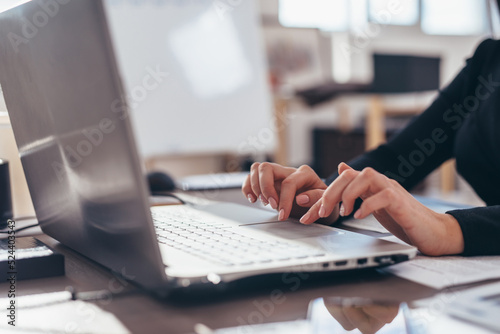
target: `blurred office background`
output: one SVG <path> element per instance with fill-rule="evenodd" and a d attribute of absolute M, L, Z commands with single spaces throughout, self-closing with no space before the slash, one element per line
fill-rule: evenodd
<path fill-rule="evenodd" d="M 247 170 L 252 162 L 266 160 L 292 166 L 311 165 L 323 177 L 334 171 L 339 161 L 346 161 L 381 143 L 404 126 L 413 117 L 424 110 L 436 95 L 439 87 L 443 87 L 458 73 L 482 39 L 495 35 L 500 21 L 496 15 L 496 2 L 487 0 L 153 0 L 106 0 L 105 4 L 125 87 L 137 138 L 147 170 L 163 170 L 178 179 L 189 175 Z M 0 98 L 0 157 L 11 160 L 16 214 L 29 214 L 32 209 L 8 120 L 5 103 Z M 480 202 L 470 189 L 454 172 L 452 161 L 429 177 L 416 191 L 427 195 L 476 204 Z M 2 0 L 0 10 L 25 1 Z"/>

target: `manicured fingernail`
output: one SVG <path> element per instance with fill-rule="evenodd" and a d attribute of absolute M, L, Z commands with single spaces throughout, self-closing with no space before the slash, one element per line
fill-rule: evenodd
<path fill-rule="evenodd" d="M 359 219 L 361 216 L 361 209 L 360 209 L 356 211 L 354 215 L 354 218 Z"/>
<path fill-rule="evenodd" d="M 320 217 L 325 217 L 325 209 L 323 203 L 320 208 L 318 213 Z"/>
<path fill-rule="evenodd" d="M 272 197 L 270 197 L 269 200 L 269 202 L 271 206 L 273 209 L 277 209 L 278 205 L 277 206 L 277 201 Z"/>
<path fill-rule="evenodd" d="M 339 215 L 342 216 L 346 215 L 345 214 L 345 209 L 343 204 L 341 204 L 339 211 Z"/>
<path fill-rule="evenodd" d="M 259 197 L 261 202 L 266 206 L 270 203 L 265 199 L 263 195 L 260 195 Z"/>
<path fill-rule="evenodd" d="M 297 204 L 302 205 L 309 203 L 310 199 L 308 195 L 300 195 L 296 197 L 296 200 Z"/>
<path fill-rule="evenodd" d="M 255 197 L 253 195 L 249 194 L 248 193 L 247 198 L 250 203 L 254 203 L 255 201 Z"/>
<path fill-rule="evenodd" d="M 281 221 L 282 220 L 284 220 L 285 213 L 284 210 L 285 209 L 281 209 L 279 212 L 279 217 L 277 218 Z"/>
<path fill-rule="evenodd" d="M 308 211 L 302 218 L 301 216 L 300 222 L 304 224 L 307 223 L 307 222 L 309 219 L 311 215 Z"/>

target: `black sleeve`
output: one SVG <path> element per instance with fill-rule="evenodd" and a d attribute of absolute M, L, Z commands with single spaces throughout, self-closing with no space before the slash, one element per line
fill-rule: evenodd
<path fill-rule="evenodd" d="M 500 205 L 495 206 L 481 207 L 469 209 L 449 211 L 447 213 L 453 216 L 458 221 L 463 233 L 464 241 L 464 252 L 461 254 L 466 256 L 489 255 L 500 255 Z"/>
<path fill-rule="evenodd" d="M 459 108 L 466 96 L 473 93 L 481 70 L 482 60 L 487 54 L 487 50 L 494 41 L 488 40 L 480 44 L 472 58 L 468 60 L 467 64 L 450 84 L 440 92 L 438 97 L 425 112 L 414 119 L 410 124 L 387 143 L 372 151 L 368 152 L 348 163 L 353 169 L 360 170 L 366 167 L 371 167 L 383 174 L 398 181 L 408 191 L 444 162 L 454 156 L 454 143 L 456 134 L 464 118 L 468 116 L 466 111 Z M 465 244 L 463 255 L 485 255 L 500 254 L 500 210 L 500 206 L 490 206 L 463 210 L 458 210 L 447 212 L 457 220 L 462 230 Z M 338 173 L 334 173 L 325 181 L 328 185 L 338 177 Z M 361 204 L 361 199 L 356 202 L 356 210 Z"/>

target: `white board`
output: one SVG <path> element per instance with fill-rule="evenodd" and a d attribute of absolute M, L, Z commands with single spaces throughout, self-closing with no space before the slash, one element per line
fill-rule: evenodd
<path fill-rule="evenodd" d="M 259 19 L 255 1 L 251 0 L 106 0 L 105 5 L 114 46 L 132 114 L 133 122 L 140 150 L 144 157 L 166 154 L 225 152 L 245 154 L 273 151 L 275 143 L 273 115 L 266 76 L 265 55 L 260 34 Z"/>

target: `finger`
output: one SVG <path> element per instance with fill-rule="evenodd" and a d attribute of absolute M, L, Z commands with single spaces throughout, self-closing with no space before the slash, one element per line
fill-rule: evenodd
<path fill-rule="evenodd" d="M 365 312 L 363 308 L 355 307 L 349 307 L 343 309 L 344 314 L 347 319 L 356 326 L 357 329 L 362 333 L 375 333 L 386 324 L 381 322 L 377 319 L 372 317 Z"/>
<path fill-rule="evenodd" d="M 339 202 L 341 201 L 342 195 L 346 187 L 361 173 L 352 169 L 346 169 L 340 175 L 327 189 L 324 193 L 322 198 L 317 204 L 319 205 L 314 209 L 318 210 L 319 217 L 328 217 L 332 212 Z"/>
<path fill-rule="evenodd" d="M 342 202 L 344 209 L 344 215 L 349 215 L 352 211 L 356 200 L 361 197 L 364 198 L 366 194 L 375 193 L 392 186 L 388 178 L 371 168 L 364 168 L 358 175 L 345 189 L 342 194 Z"/>
<path fill-rule="evenodd" d="M 343 171 L 341 175 L 334 181 L 330 185 L 323 194 L 322 198 L 314 204 L 304 216 L 300 220 L 301 223 L 306 224 L 310 224 L 316 221 L 317 219 L 329 217 L 336 208 L 337 208 L 340 201 L 342 193 L 346 186 L 360 173 L 350 168 Z"/>
<path fill-rule="evenodd" d="M 337 306 L 329 305 L 325 302 L 325 305 L 328 311 L 339 323 L 346 331 L 351 331 L 355 329 L 356 327 L 350 322 L 348 318 L 346 318 L 341 308 Z"/>
<path fill-rule="evenodd" d="M 369 318 L 359 307 L 353 306 L 355 307 L 346 307 L 342 309 L 344 315 L 346 319 L 355 326 L 355 328 L 359 329 L 361 333 L 373 333 L 375 332 L 369 330 L 369 322 L 370 324 Z"/>
<path fill-rule="evenodd" d="M 248 199 L 250 203 L 254 203 L 257 199 L 257 195 L 252 191 L 250 176 L 250 173 L 245 180 L 242 187 L 242 192 L 244 196 Z"/>
<path fill-rule="evenodd" d="M 413 241 L 410 240 L 403 227 L 407 225 L 405 221 L 409 220 L 401 216 L 397 217 L 391 211 L 393 212 L 391 206 L 401 206 L 402 195 L 392 189 L 386 189 L 376 194 L 375 194 L 364 200 L 358 211 L 354 215 L 355 218 L 360 219 L 364 218 L 373 213 L 379 222 L 390 232 L 398 238 L 411 245 Z M 385 215 L 391 218 L 390 220 L 384 219 L 380 220 L 380 214 Z M 386 211 L 379 214 L 378 211 L 386 208 Z M 399 211 L 404 211 L 404 209 L 396 209 Z"/>
<path fill-rule="evenodd" d="M 273 209 L 277 209 L 279 197 L 276 190 L 275 186 L 276 180 L 281 180 L 293 173 L 294 169 L 287 168 L 276 164 L 264 162 L 260 164 L 258 168 L 259 182 L 260 189 L 265 200 L 270 204 Z"/>
<path fill-rule="evenodd" d="M 296 196 L 295 200 L 298 205 L 302 207 L 309 208 L 313 205 L 319 200 L 320 200 L 325 190 L 321 189 L 313 189 L 315 190 L 311 190 L 303 192 Z"/>
<path fill-rule="evenodd" d="M 311 224 L 315 222 L 322 224 L 329 225 L 333 224 L 335 222 L 339 219 L 339 205 L 335 206 L 334 209 L 329 216 L 325 217 L 320 217 L 319 212 L 319 208 L 321 205 L 321 200 L 319 200 L 301 217 L 300 222 L 307 225 Z"/>
<path fill-rule="evenodd" d="M 353 169 L 350 166 L 343 162 L 341 162 L 338 166 L 338 173 L 339 175 L 342 174 L 343 171 L 350 169 Z"/>
<path fill-rule="evenodd" d="M 293 204 L 297 191 L 309 185 L 315 185 L 319 178 L 315 172 L 311 168 L 307 166 L 301 166 L 297 171 L 286 178 L 282 181 L 281 187 L 279 203 L 279 220 L 284 220 L 288 218 L 292 209 Z"/>
<path fill-rule="evenodd" d="M 322 200 L 320 199 L 301 217 L 300 222 L 307 225 L 314 223 L 316 221 L 320 218 L 321 218 L 319 214 L 319 208 L 320 210 Z"/>
<path fill-rule="evenodd" d="M 250 174 L 251 187 L 253 192 L 256 196 L 256 197 L 260 199 L 263 204 L 266 205 L 268 204 L 267 200 L 263 198 L 260 187 L 259 176 L 259 169 L 260 163 L 253 163 L 251 167 Z"/>
<path fill-rule="evenodd" d="M 377 319 L 377 320 L 386 324 L 392 322 L 399 312 L 399 306 L 393 305 L 371 305 L 364 308 L 363 307 L 363 311 L 371 317 Z"/>
<path fill-rule="evenodd" d="M 393 188 L 387 188 L 365 199 L 360 207 L 353 216 L 357 219 L 362 219 L 375 212 L 379 210 L 386 209 L 389 214 L 394 218 L 392 214 L 391 214 L 393 210 L 391 208 L 392 205 L 399 207 L 401 206 L 396 204 L 398 204 L 400 200 L 398 194 Z"/>

